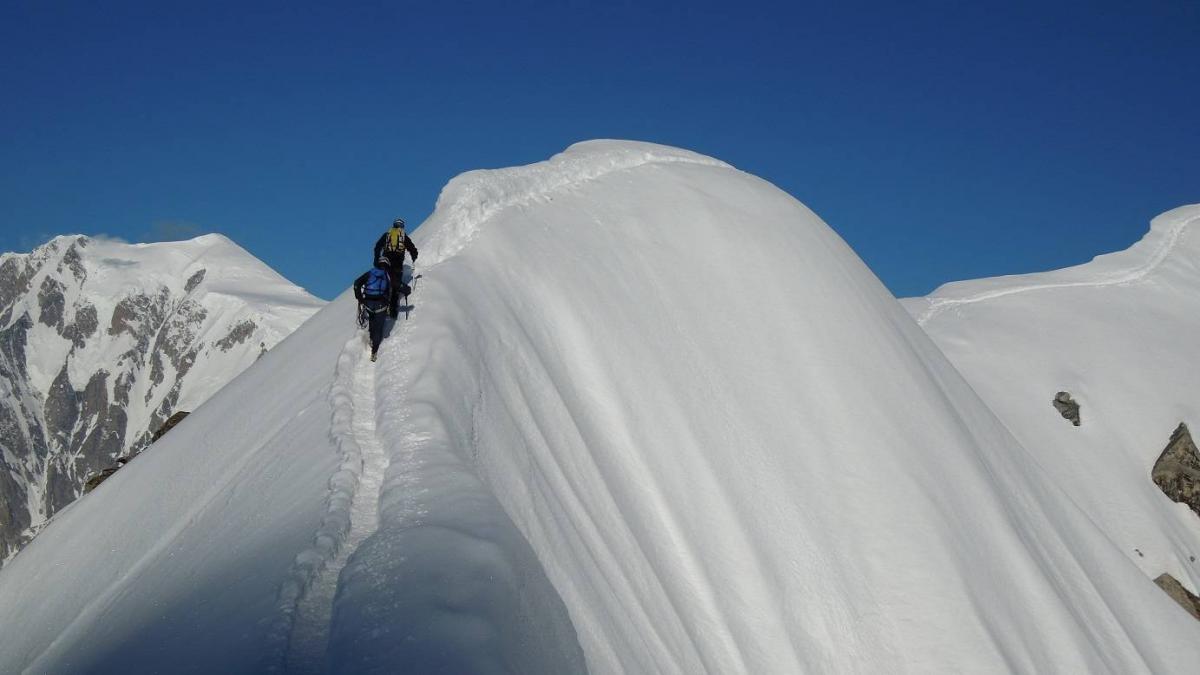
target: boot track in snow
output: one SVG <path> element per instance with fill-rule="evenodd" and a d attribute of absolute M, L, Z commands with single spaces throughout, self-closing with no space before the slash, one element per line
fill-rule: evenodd
<path fill-rule="evenodd" d="M 370 360 L 364 332 L 360 330 L 346 344 L 340 356 L 329 395 L 333 412 L 331 431 L 342 454 L 342 465 L 331 478 L 327 513 L 314 538 L 313 546 L 297 555 L 291 576 L 280 590 L 279 615 L 271 637 L 277 643 L 267 669 L 273 672 L 304 673 L 324 673 L 332 610 L 340 574 L 350 557 L 366 537 L 378 529 L 380 492 L 388 460 L 376 433 L 376 364 Z"/>

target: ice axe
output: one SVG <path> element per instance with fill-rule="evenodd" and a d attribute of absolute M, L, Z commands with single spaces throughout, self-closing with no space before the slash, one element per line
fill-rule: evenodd
<path fill-rule="evenodd" d="M 413 308 L 408 303 L 408 293 L 404 293 L 404 321 L 408 321 L 408 310 Z M 408 287 L 408 292 L 412 293 L 414 288 L 416 288 L 416 280 L 420 279 L 421 275 L 417 274 L 413 276 L 412 282 Z"/>

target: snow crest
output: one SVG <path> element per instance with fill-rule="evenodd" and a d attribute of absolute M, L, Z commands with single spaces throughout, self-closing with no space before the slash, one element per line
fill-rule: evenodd
<path fill-rule="evenodd" d="M 541 168 L 484 173 L 458 181 L 421 235 L 430 259 L 416 290 L 411 321 L 399 323 L 370 367 L 346 349 L 355 334 L 352 296 L 346 292 L 190 416 L 189 421 L 55 522 L 0 575 L 0 672 L 242 672 L 262 670 L 265 649 L 280 663 L 281 621 L 321 563 L 330 571 L 335 547 L 348 556 L 333 597 L 325 664 L 331 672 L 611 673 L 980 672 L 1191 672 L 1200 657 L 1200 631 L 1051 478 L 842 239 L 795 199 L 758 178 L 685 153 L 636 144 L 580 145 Z M 353 547 L 355 497 L 371 497 L 362 465 L 372 435 L 386 456 L 376 528 Z M 723 269 L 738 270 L 731 283 L 713 283 Z"/>
<path fill-rule="evenodd" d="M 1178 208 L 1160 215 L 1152 221 L 1150 230 L 1142 240 L 1126 250 L 1097 257 L 1089 263 L 1052 272 L 999 277 L 991 279 L 950 283 L 939 288 L 926 298 L 906 301 L 906 304 L 926 302 L 925 308 L 916 315 L 917 322 L 923 326 L 943 311 L 961 306 L 1027 292 L 1056 288 L 1112 286 L 1131 283 L 1144 279 L 1161 265 L 1176 247 L 1190 227 L 1200 219 L 1200 204 Z"/>
<path fill-rule="evenodd" d="M 575 144 L 548 160 L 525 166 L 490 170 L 477 170 L 464 173 L 451 180 L 439 195 L 434 214 L 421 226 L 423 231 L 435 233 L 423 241 L 421 249 L 425 268 L 430 268 L 457 254 L 478 236 L 479 229 L 486 221 L 505 209 L 552 199 L 554 193 L 572 188 L 612 173 L 647 165 L 681 163 L 730 168 L 728 164 L 697 153 L 651 143 L 626 141 L 594 140 Z"/>

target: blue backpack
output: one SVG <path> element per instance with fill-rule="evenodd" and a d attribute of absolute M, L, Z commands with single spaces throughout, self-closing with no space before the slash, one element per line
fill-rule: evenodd
<path fill-rule="evenodd" d="M 363 288 L 363 295 L 367 298 L 376 298 L 385 299 L 389 297 L 390 281 L 387 271 L 379 268 L 372 268 L 368 273 L 368 277 Z"/>

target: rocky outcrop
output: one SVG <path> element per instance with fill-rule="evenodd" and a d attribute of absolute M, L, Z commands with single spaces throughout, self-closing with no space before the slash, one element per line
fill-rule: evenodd
<path fill-rule="evenodd" d="M 103 469 L 89 472 L 83 488 L 83 494 L 88 494 L 108 478 L 137 456 L 142 450 L 138 450 L 127 456 L 118 457 L 114 464 Z M 177 411 L 168 418 L 166 422 L 153 433 L 150 443 L 156 442 L 163 436 L 189 415 L 189 411 Z"/>
<path fill-rule="evenodd" d="M 1194 618 L 1200 621 L 1200 598 L 1190 592 L 1177 580 L 1169 574 L 1165 573 L 1153 580 L 1162 590 Z"/>
<path fill-rule="evenodd" d="M 116 460 L 116 464 L 94 473 L 90 474 L 84 484 L 83 493 L 88 494 L 108 478 L 114 474 L 127 463 L 131 458 L 120 457 Z"/>
<path fill-rule="evenodd" d="M 1154 483 L 1173 501 L 1186 504 L 1200 517 L 1200 454 L 1185 423 L 1181 422 L 1172 434 L 1170 440 L 1153 467 L 1151 476 Z"/>
<path fill-rule="evenodd" d="M 191 275 L 184 286 L 185 293 L 190 293 L 197 288 L 204 279 L 208 270 L 202 268 Z"/>
<path fill-rule="evenodd" d="M 1074 401 L 1069 393 L 1064 391 L 1059 391 L 1055 396 L 1052 403 L 1056 410 L 1066 419 L 1072 422 L 1073 426 L 1080 426 L 1081 422 L 1080 415 L 1080 405 Z"/>
<path fill-rule="evenodd" d="M 244 343 L 246 340 L 252 336 L 256 328 L 256 324 L 251 320 L 247 319 L 233 327 L 227 335 L 215 343 L 215 346 L 224 351 L 228 351 L 237 345 Z"/>
<path fill-rule="evenodd" d="M 163 436 L 189 415 L 189 411 L 177 411 L 168 418 L 153 434 L 151 438 L 151 443 L 156 442 Z"/>

